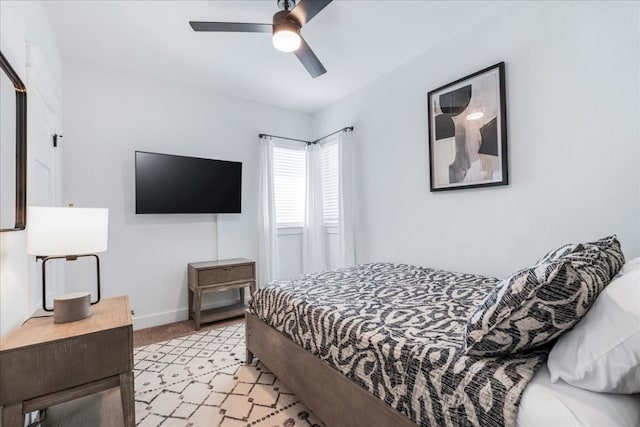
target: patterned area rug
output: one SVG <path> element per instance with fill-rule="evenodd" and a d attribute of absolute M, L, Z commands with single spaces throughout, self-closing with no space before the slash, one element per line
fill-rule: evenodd
<path fill-rule="evenodd" d="M 285 427 L 302 426 L 318 427 L 323 425 L 317 417 L 265 367 L 254 359 L 253 365 L 244 365 L 245 345 L 244 323 L 199 333 L 134 349 L 135 400 L 136 406 L 136 425 L 143 427 L 190 427 L 281 426 Z"/>

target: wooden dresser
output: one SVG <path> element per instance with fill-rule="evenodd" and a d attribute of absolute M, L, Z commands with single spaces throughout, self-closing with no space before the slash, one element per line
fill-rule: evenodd
<path fill-rule="evenodd" d="M 125 427 L 135 426 L 132 323 L 128 296 L 103 299 L 92 307 L 92 316 L 78 321 L 56 324 L 51 317 L 30 319 L 21 327 L 0 339 L 0 399 L 2 427 L 22 427 L 25 414 L 119 386 Z"/>
<path fill-rule="evenodd" d="M 188 292 L 189 316 L 194 319 L 196 330 L 200 330 L 200 324 L 243 315 L 246 309 L 244 302 L 244 288 L 249 287 L 251 295 L 255 292 L 256 281 L 255 276 L 255 262 L 240 258 L 223 260 L 192 263 L 188 263 Z M 202 295 L 208 293 L 215 293 L 234 289 L 238 289 L 240 293 L 240 302 L 234 305 L 202 311 Z"/>

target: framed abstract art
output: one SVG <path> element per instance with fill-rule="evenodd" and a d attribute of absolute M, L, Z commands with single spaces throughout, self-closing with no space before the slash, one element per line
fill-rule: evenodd
<path fill-rule="evenodd" d="M 505 63 L 501 62 L 428 92 L 428 120 L 430 172 L 430 191 L 438 191 L 504 185 L 508 184 L 507 144 L 505 90 Z"/>

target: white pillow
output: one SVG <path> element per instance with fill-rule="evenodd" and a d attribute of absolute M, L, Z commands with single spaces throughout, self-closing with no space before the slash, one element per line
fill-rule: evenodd
<path fill-rule="evenodd" d="M 640 269 L 636 262 L 629 265 L 626 272 L 616 278 L 602 291 L 589 311 L 575 327 L 561 336 L 549 354 L 548 364 L 552 383 L 561 379 L 574 386 L 597 392 L 623 393 L 628 394 L 640 392 Z"/>

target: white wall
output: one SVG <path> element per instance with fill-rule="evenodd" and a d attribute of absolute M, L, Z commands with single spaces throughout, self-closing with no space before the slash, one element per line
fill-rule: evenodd
<path fill-rule="evenodd" d="M 278 278 L 286 278 L 295 276 L 302 273 L 302 228 L 278 229 L 278 238 L 279 274 Z"/>
<path fill-rule="evenodd" d="M 47 82 L 53 92 L 59 92 L 61 85 L 61 75 L 60 54 L 41 2 L 0 1 L 0 49 L 27 87 L 27 103 L 32 89 L 26 76 L 27 50 L 27 41 L 39 51 L 48 71 Z M 36 307 L 31 301 L 37 301 L 40 297 L 40 289 L 34 286 L 36 279 L 30 276 L 29 269 L 33 268 L 34 258 L 26 255 L 26 231 L 6 232 L 0 234 L 0 336 L 17 327 L 32 314 Z M 30 132 L 38 124 L 32 122 L 32 117 L 28 116 L 27 120 Z M 32 160 L 31 152 L 32 144 L 28 134 L 28 144 L 29 162 Z M 30 180 L 28 176 L 28 193 L 32 192 Z"/>
<path fill-rule="evenodd" d="M 109 207 L 109 250 L 100 254 L 104 297 L 128 294 L 135 313 L 133 327 L 138 328 L 187 319 L 187 284 L 186 267 L 188 262 L 241 257 L 256 259 L 257 231 L 258 133 L 262 132 L 307 139 L 311 129 L 311 116 L 232 97 L 218 95 L 153 79 L 109 70 L 65 59 L 63 88 L 65 113 L 65 168 L 64 173 L 66 201 L 85 207 Z M 243 161 L 242 215 L 219 215 L 217 223 L 214 215 L 134 215 L 134 153 L 135 149 L 237 161 Z M 86 280 L 87 269 L 67 267 L 68 291 L 72 290 L 73 284 Z"/>
<path fill-rule="evenodd" d="M 303 241 L 301 228 L 296 227 L 288 229 L 279 229 L 278 241 L 279 251 L 279 278 L 286 278 L 295 276 L 303 273 L 302 258 L 302 248 Z M 326 253 L 327 269 L 333 269 L 337 268 L 338 248 L 337 250 L 338 238 L 337 229 L 333 227 L 325 234 L 326 242 Z"/>
<path fill-rule="evenodd" d="M 354 188 L 358 207 L 356 237 L 357 262 L 396 261 L 452 270 L 503 276 L 534 261 L 548 249 L 565 242 L 592 239 L 616 232 L 628 258 L 640 255 L 639 146 L 639 2 L 517 2 L 503 14 L 453 38 L 314 116 L 314 137 L 353 123 L 356 166 Z M 506 61 L 507 112 L 510 186 L 429 193 L 426 92 L 501 61 Z"/>

